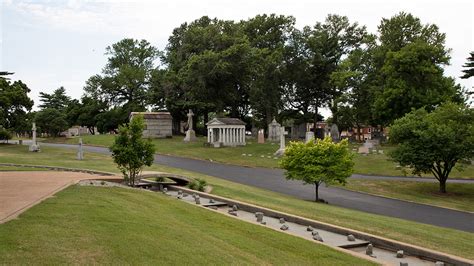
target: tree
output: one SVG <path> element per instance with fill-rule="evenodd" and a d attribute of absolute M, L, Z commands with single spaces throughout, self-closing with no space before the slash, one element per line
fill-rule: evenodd
<path fill-rule="evenodd" d="M 125 107 L 129 111 L 143 111 L 147 102 L 147 92 L 149 88 L 151 73 L 154 68 L 154 61 L 159 54 L 158 50 L 145 40 L 124 39 L 106 48 L 106 55 L 108 55 L 108 62 L 103 71 L 103 77 L 97 76 L 89 80 L 90 86 L 98 85 L 93 83 L 99 83 L 100 94 L 104 94 L 110 100 L 113 105 Z"/>
<path fill-rule="evenodd" d="M 411 110 L 423 107 L 430 109 L 445 101 L 452 101 L 463 102 L 462 97 L 459 97 L 462 93 L 461 87 L 455 83 L 452 78 L 444 76 L 443 64 L 445 64 L 447 59 L 442 56 L 443 52 L 436 47 L 430 45 L 425 42 L 418 41 L 407 45 L 396 52 L 388 52 L 383 66 L 381 72 L 384 82 L 383 90 L 377 96 L 374 103 L 375 112 L 380 118 L 386 126 L 396 119 L 402 117 Z"/>
<path fill-rule="evenodd" d="M 431 173 L 440 182 L 440 193 L 446 193 L 446 182 L 453 167 L 458 163 L 463 161 L 472 159 L 474 155 L 474 110 L 466 106 L 452 103 L 444 103 L 429 114 L 425 108 L 423 108 L 413 111 L 401 118 L 396 120 L 390 129 L 390 142 L 399 145 L 389 154 L 393 159 L 397 161 L 403 166 L 408 166 L 412 169 L 413 173 L 418 175 L 422 173 Z"/>
<path fill-rule="evenodd" d="M 36 123 L 39 128 L 39 131 L 43 132 L 55 137 L 59 136 L 59 134 L 68 128 L 68 124 L 65 113 L 53 108 L 46 108 L 36 113 L 35 120 Z"/>
<path fill-rule="evenodd" d="M 61 111 L 65 111 L 72 99 L 68 96 L 66 94 L 65 88 L 61 86 L 61 87 L 53 91 L 53 93 L 49 94 L 48 93 L 40 92 L 40 101 L 43 103 L 38 106 L 42 109 L 52 108 Z"/>
<path fill-rule="evenodd" d="M 27 112 L 30 111 L 33 105 L 33 101 L 27 96 L 30 91 L 27 85 L 20 81 L 16 81 L 12 83 L 4 78 L 0 78 L 0 123 L 4 128 L 19 132 L 21 131 L 23 122 L 27 119 Z"/>
<path fill-rule="evenodd" d="M 9 131 L 4 128 L 0 126 L 0 140 L 6 140 L 7 144 L 8 143 L 8 139 L 9 141 L 12 137 L 12 135 Z"/>
<path fill-rule="evenodd" d="M 285 173 L 287 179 L 296 180 L 301 180 L 308 184 L 314 184 L 316 196 L 315 200 L 319 201 L 319 187 L 323 182 L 327 185 L 335 183 L 345 184 L 346 180 L 352 173 L 354 164 L 352 160 L 352 155 L 348 148 L 348 141 L 346 139 L 338 143 L 331 142 L 331 138 L 327 137 L 322 140 L 311 141 L 307 143 L 297 142 L 291 142 L 287 148 L 280 162 L 280 166 L 287 171 Z"/>
<path fill-rule="evenodd" d="M 143 117 L 137 116 L 132 119 L 128 125 L 121 126 L 119 129 L 119 133 L 110 149 L 114 161 L 124 176 L 124 178 L 130 186 L 135 186 L 136 178 L 142 170 L 145 165 L 150 167 L 153 162 L 155 149 L 150 139 L 142 139 L 143 130 L 145 126 Z"/>
<path fill-rule="evenodd" d="M 331 82 L 331 74 L 336 70 L 342 59 L 363 44 L 367 35 L 365 27 L 360 26 L 356 23 L 350 23 L 348 18 L 344 16 L 333 15 L 329 15 L 323 24 L 319 22 L 313 27 L 306 27 L 301 31 L 295 31 L 291 39 L 289 46 L 289 54 L 288 62 L 289 74 L 288 83 L 286 87 L 286 93 L 290 107 L 299 110 L 304 114 L 313 113 L 313 120 L 316 125 L 318 118 L 318 108 L 325 106 L 332 107 L 336 99 L 345 92 L 337 89 L 343 88 L 334 86 Z M 337 116 L 332 115 L 337 123 Z"/>
<path fill-rule="evenodd" d="M 474 76 L 474 52 L 471 52 L 469 58 L 468 56 L 467 61 L 465 65 L 462 66 L 465 68 L 467 68 L 463 70 L 464 75 L 460 77 L 463 79 L 467 79 L 473 76 Z"/>

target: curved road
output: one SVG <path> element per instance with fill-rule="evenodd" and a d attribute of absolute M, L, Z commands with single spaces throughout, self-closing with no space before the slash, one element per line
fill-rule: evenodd
<path fill-rule="evenodd" d="M 474 233 L 474 213 L 469 213 L 438 207 L 375 196 L 346 190 L 338 188 L 321 186 L 319 195 L 333 205 L 366 212 L 399 218 L 438 226 L 456 229 Z M 179 168 L 221 178 L 235 182 L 253 186 L 289 195 L 297 197 L 305 200 L 314 200 L 314 187 L 295 181 L 290 181 L 285 179 L 283 170 L 279 169 L 257 168 L 252 168 L 193 159 L 161 155 L 155 155 L 155 163 L 172 167 Z M 99 147 L 84 146 L 84 150 L 92 152 L 109 154 L 108 148 Z M 48 144 L 44 143 L 41 145 L 77 149 L 77 145 L 57 144 Z M 355 175 L 351 178 L 370 178 L 385 179 L 389 177 L 383 177 L 359 175 Z M 408 180 L 427 181 L 430 179 L 423 179 L 398 177 L 397 180 Z M 455 182 L 471 182 L 473 181 L 453 180 Z"/>

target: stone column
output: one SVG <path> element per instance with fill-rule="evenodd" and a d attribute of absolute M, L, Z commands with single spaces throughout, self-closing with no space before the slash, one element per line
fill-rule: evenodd
<path fill-rule="evenodd" d="M 219 142 L 223 142 L 222 143 L 224 142 L 223 137 L 223 130 L 224 132 L 223 128 L 219 128 L 219 133 L 220 131 L 219 138 Z"/>
<path fill-rule="evenodd" d="M 232 143 L 235 144 L 236 140 L 236 133 L 235 128 L 232 128 Z"/>

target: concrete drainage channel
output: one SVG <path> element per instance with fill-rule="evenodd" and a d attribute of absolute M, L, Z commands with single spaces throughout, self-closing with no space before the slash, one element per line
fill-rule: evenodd
<path fill-rule="evenodd" d="M 304 238 L 311 241 L 316 241 L 342 251 L 385 265 L 435 265 L 439 266 L 444 265 L 473 265 L 473 262 L 466 259 L 403 243 L 328 224 L 319 222 L 312 220 L 241 202 L 177 186 L 170 185 L 163 189 L 163 193 L 188 203 L 201 206 L 232 217 Z"/>

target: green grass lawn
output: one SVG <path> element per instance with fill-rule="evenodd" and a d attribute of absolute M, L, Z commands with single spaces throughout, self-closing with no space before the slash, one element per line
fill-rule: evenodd
<path fill-rule="evenodd" d="M 470 184 L 448 183 L 447 186 L 448 193 L 438 193 L 439 183 L 427 183 L 421 182 L 385 180 L 349 179 L 344 188 L 351 190 L 364 192 L 372 194 L 422 203 L 443 207 L 466 211 L 474 212 L 474 183 Z"/>
<path fill-rule="evenodd" d="M 225 163 L 255 167 L 277 168 L 279 160 L 274 158 L 273 154 L 279 147 L 278 143 L 271 143 L 259 144 L 254 140 L 248 141 L 246 146 L 242 147 L 229 147 L 219 148 L 205 147 L 204 143 L 208 140 L 203 137 L 199 137 L 197 142 L 191 143 L 185 143 L 182 136 L 177 136 L 167 139 L 154 139 L 153 142 L 156 147 L 157 153 L 198 159 L 209 160 Z M 395 168 L 398 164 L 388 159 L 387 152 L 393 148 L 389 146 L 383 146 L 384 154 L 371 154 L 367 155 L 355 154 L 354 160 L 355 164 L 354 173 L 373 175 L 400 176 L 412 176 L 411 172 L 407 169 L 402 170 Z M 83 137 L 83 144 L 109 147 L 113 143 L 114 135 L 87 135 Z M 474 165 L 468 165 L 462 172 L 457 169 L 453 169 L 450 178 L 470 178 L 474 179 Z M 76 144 L 78 143 L 78 137 L 73 138 L 65 138 L 47 139 L 46 142 Z M 356 145 L 351 145 L 352 148 L 356 148 Z M 425 177 L 434 177 L 429 174 Z M 246 153 L 246 156 L 241 155 Z"/>
<path fill-rule="evenodd" d="M 117 188 L 83 187 L 76 185 L 71 187 L 20 215 L 20 219 L 0 225 L 0 264 L 5 265 L 38 263 L 47 265 L 68 264 L 114 264 L 207 265 L 225 265 L 232 264 L 263 265 L 273 264 L 290 265 L 375 265 L 368 261 L 348 255 L 325 246 L 293 236 L 241 221 L 197 207 L 157 193 Z"/>
<path fill-rule="evenodd" d="M 444 228 L 393 218 L 342 208 L 325 204 L 320 204 L 265 190 L 232 182 L 214 177 L 163 166 L 155 165 L 145 170 L 153 170 L 185 175 L 206 180 L 213 188 L 212 193 L 218 195 L 305 217 L 346 227 L 424 247 L 433 249 L 467 258 L 474 259 L 474 234 L 452 229 Z M 46 147 L 42 147 L 42 153 L 29 153 L 26 147 L 15 145 L 1 145 L 0 150 L 0 162 L 32 164 L 42 164 L 46 165 L 93 169 L 119 173 L 109 156 L 90 153 L 85 153 L 85 160 L 81 161 L 76 160 L 76 155 L 74 150 Z"/>

